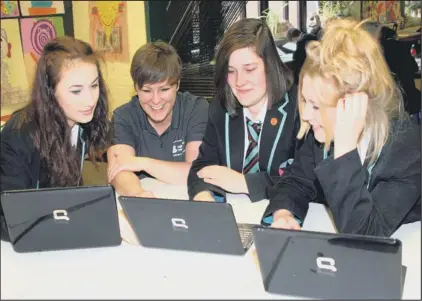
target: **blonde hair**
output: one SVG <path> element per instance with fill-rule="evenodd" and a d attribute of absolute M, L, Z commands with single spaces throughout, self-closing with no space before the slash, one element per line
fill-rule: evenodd
<path fill-rule="evenodd" d="M 335 99 L 328 100 L 323 98 L 320 89 L 322 85 L 314 86 L 318 92 L 322 110 L 327 106 L 335 107 L 339 99 L 348 93 L 365 92 L 368 96 L 368 108 L 363 132 L 370 131 L 370 140 L 367 154 L 372 164 L 376 159 L 378 154 L 388 139 L 390 132 L 391 120 L 404 118 L 403 102 L 400 90 L 394 81 L 377 40 L 361 26 L 367 21 L 358 22 L 353 20 L 333 20 L 326 27 L 321 41 L 311 41 L 307 46 L 307 57 L 299 75 L 299 85 L 298 96 L 300 117 L 303 111 L 305 103 L 302 94 L 303 79 L 305 75 L 312 79 L 319 78 L 332 81 L 337 91 Z M 301 126 L 297 136 L 299 140 L 308 132 L 310 125 L 301 118 Z M 326 133 L 325 150 L 329 150 L 333 134 Z"/>

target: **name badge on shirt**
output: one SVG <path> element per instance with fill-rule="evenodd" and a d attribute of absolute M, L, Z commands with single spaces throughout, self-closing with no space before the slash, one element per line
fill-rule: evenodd
<path fill-rule="evenodd" d="M 185 152 L 185 141 L 181 139 L 179 140 L 173 141 L 172 152 L 173 157 L 177 157 L 183 155 Z"/>

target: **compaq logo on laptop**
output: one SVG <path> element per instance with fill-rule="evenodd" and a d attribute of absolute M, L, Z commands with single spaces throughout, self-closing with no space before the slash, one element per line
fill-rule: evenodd
<path fill-rule="evenodd" d="M 68 216 L 68 214 L 66 210 L 54 210 L 53 212 L 53 216 L 55 220 L 64 220 L 68 221 L 71 219 Z"/>
<path fill-rule="evenodd" d="M 187 225 L 185 220 L 181 218 L 173 218 L 172 217 L 171 222 L 173 226 L 173 227 L 178 228 L 188 229 L 188 225 Z"/>
<path fill-rule="evenodd" d="M 335 266 L 335 261 L 333 258 L 327 257 L 317 257 L 316 262 L 319 269 L 323 270 L 327 270 L 333 272 L 337 272 L 337 268 Z"/>

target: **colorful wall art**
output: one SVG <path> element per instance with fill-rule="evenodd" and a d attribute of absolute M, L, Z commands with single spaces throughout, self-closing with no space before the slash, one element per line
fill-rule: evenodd
<path fill-rule="evenodd" d="M 382 24 L 396 22 L 400 22 L 401 18 L 400 11 L 400 1 L 363 1 L 362 4 L 362 11 L 364 19 L 368 18 L 372 21 L 377 21 Z"/>
<path fill-rule="evenodd" d="M 19 16 L 19 10 L 18 1 L 1 1 L 1 18 L 15 17 Z"/>
<path fill-rule="evenodd" d="M 21 19 L 21 30 L 24 58 L 28 79 L 31 84 L 35 70 L 37 61 L 43 50 L 44 45 L 50 40 L 58 36 L 64 36 L 63 20 L 62 17 L 42 17 L 38 18 L 29 18 Z"/>
<path fill-rule="evenodd" d="M 89 8 L 90 30 L 90 41 L 94 48 L 96 50 L 102 53 L 107 60 L 116 61 L 129 61 L 128 37 L 127 16 L 127 6 L 126 1 L 89 1 Z"/>
<path fill-rule="evenodd" d="M 5 106 L 28 102 L 28 85 L 25 66 L 23 58 L 23 55 L 19 30 L 19 24 L 17 19 L 1 20 L 1 99 L 1 104 L 2 108 Z"/>
<path fill-rule="evenodd" d="M 64 5 L 63 1 L 20 1 L 20 6 L 21 14 L 24 16 L 32 16 L 47 15 L 60 14 L 64 14 Z"/>

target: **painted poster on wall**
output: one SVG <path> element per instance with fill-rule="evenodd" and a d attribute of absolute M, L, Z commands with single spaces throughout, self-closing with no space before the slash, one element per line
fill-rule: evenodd
<path fill-rule="evenodd" d="M 25 16 L 32 16 L 47 15 L 60 14 L 64 14 L 64 5 L 63 1 L 20 1 L 20 10 L 22 15 Z"/>
<path fill-rule="evenodd" d="M 95 50 L 101 52 L 107 60 L 125 62 L 129 60 L 127 15 L 127 6 L 126 1 L 89 1 L 89 8 L 90 30 L 90 42 L 93 46 Z"/>
<path fill-rule="evenodd" d="M 382 24 L 396 22 L 400 22 L 401 19 L 400 14 L 400 1 L 365 1 L 362 3 L 363 7 L 362 11 L 363 13 L 363 18 L 368 18 L 372 21 L 377 21 Z"/>
<path fill-rule="evenodd" d="M 1 3 L 1 18 L 4 18 L 15 17 L 19 16 L 19 10 L 18 1 L 4 1 L 2 0 Z"/>
<path fill-rule="evenodd" d="M 27 75 L 29 83 L 32 83 L 37 61 L 42 53 L 44 45 L 50 40 L 58 36 L 63 36 L 64 32 L 63 21 L 62 17 L 41 17 L 39 18 L 29 18 L 21 19 L 21 32 L 24 56 L 25 66 L 27 71 Z"/>
<path fill-rule="evenodd" d="M 19 29 L 19 24 L 17 19 L 1 20 L 1 99 L 1 104 L 2 108 L 9 105 L 13 105 L 28 102 L 28 84 L 26 75 L 20 36 Z"/>

